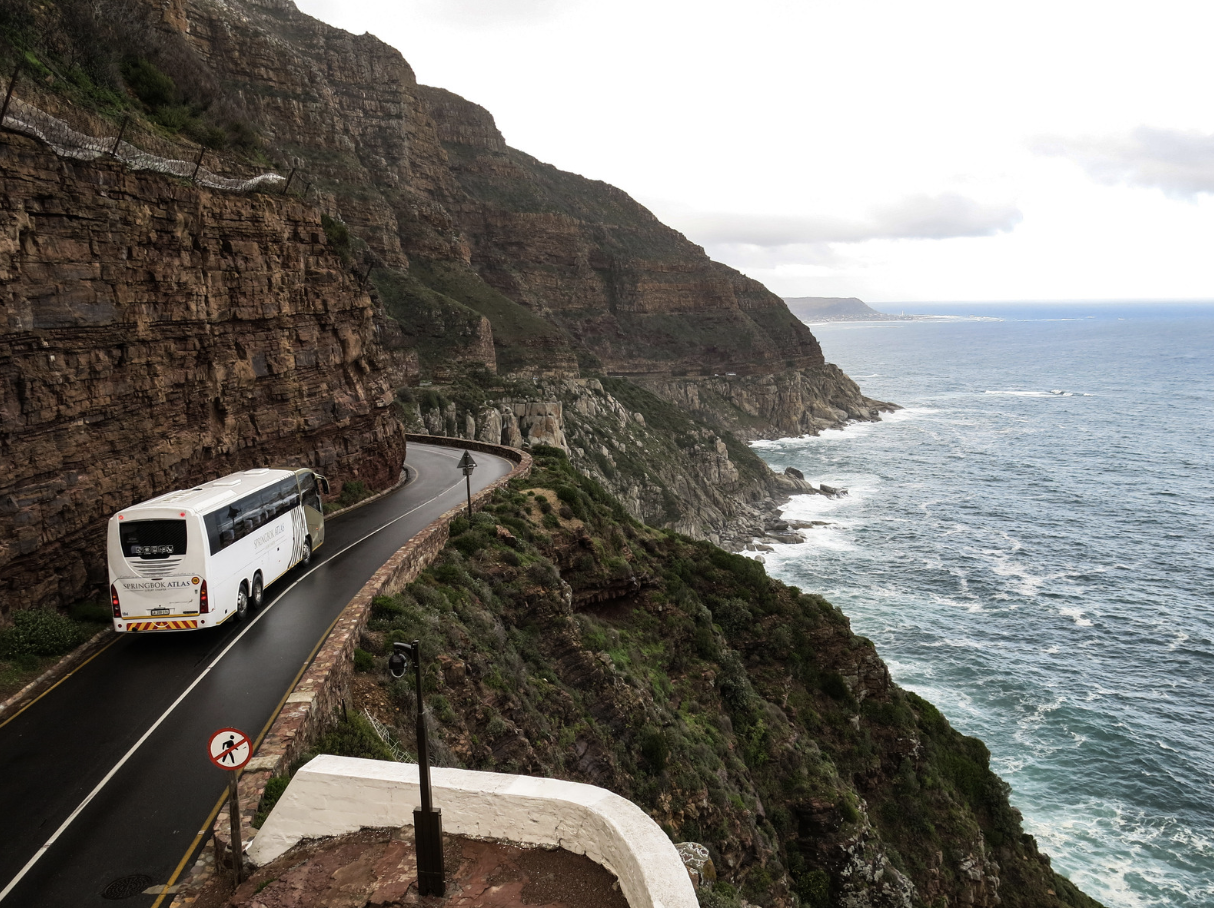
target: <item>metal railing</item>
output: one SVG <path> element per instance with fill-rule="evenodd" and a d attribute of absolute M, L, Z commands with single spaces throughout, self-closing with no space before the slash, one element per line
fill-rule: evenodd
<path fill-rule="evenodd" d="M 378 737 L 389 749 L 397 762 L 408 763 L 416 762 L 416 756 L 410 752 L 405 751 L 396 740 L 392 731 L 380 722 L 376 718 L 369 710 L 364 709 L 364 714 Z"/>
<path fill-rule="evenodd" d="M 14 73 L 8 87 L 0 117 L 0 127 L 35 138 L 49 146 L 58 156 L 87 161 L 108 157 L 118 160 L 133 170 L 151 171 L 189 180 L 208 188 L 237 192 L 281 186 L 285 192 L 291 181 L 277 173 L 267 172 L 246 176 L 233 173 L 235 165 L 203 146 L 199 146 L 195 158 L 190 160 L 180 157 L 183 147 L 139 127 L 127 118 L 113 135 L 105 135 L 113 126 L 101 118 L 65 104 L 52 95 L 37 98 L 43 106 L 37 106 L 13 95 L 18 75 Z M 23 81 L 22 93 L 43 94 L 35 87 L 27 88 Z M 58 108 L 55 116 L 42 107 Z"/>

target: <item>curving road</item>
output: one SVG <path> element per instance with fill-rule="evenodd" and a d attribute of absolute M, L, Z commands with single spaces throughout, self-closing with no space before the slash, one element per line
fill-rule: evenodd
<path fill-rule="evenodd" d="M 406 461 L 418 474 L 406 487 L 327 523 L 326 541 L 310 571 L 296 568 L 266 590 L 266 604 L 245 623 L 188 633 L 139 636 L 123 635 L 26 710 L 0 723 L 0 823 L 0 907 L 112 906 L 116 902 L 101 895 L 115 880 L 142 875 L 144 888 L 163 887 L 190 861 L 209 831 L 208 819 L 225 792 L 229 774 L 212 766 L 204 749 L 211 732 L 231 725 L 256 738 L 268 724 L 344 606 L 393 552 L 440 514 L 464 501 L 464 478 L 456 466 L 461 450 L 411 443 Z M 472 484 L 475 492 L 510 472 L 512 463 L 479 452 Z M 169 902 L 155 895 L 140 893 L 121 901 L 132 908 Z"/>

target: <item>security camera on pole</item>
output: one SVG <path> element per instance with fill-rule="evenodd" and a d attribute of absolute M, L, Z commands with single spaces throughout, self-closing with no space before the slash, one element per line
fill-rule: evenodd
<path fill-rule="evenodd" d="M 445 895 L 445 875 L 442 840 L 441 809 L 435 809 L 432 804 L 430 770 L 422 694 L 420 643 L 416 640 L 411 643 L 395 642 L 387 667 L 394 678 L 402 678 L 408 669 L 411 660 L 414 668 L 417 703 L 416 731 L 418 754 L 421 807 L 414 810 L 414 824 L 419 896 L 441 896 Z"/>
<path fill-rule="evenodd" d="M 470 484 L 470 478 L 477 465 L 466 449 L 462 457 L 459 462 L 458 466 L 463 472 L 466 478 L 467 498 L 468 517 L 472 518 L 472 510 Z"/>

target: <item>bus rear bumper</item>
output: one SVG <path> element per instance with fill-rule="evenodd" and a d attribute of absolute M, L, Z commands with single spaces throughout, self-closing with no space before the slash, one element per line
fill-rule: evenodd
<path fill-rule="evenodd" d="M 124 633 L 156 632 L 161 631 L 181 631 L 198 629 L 200 624 L 198 619 L 154 619 L 152 620 L 144 620 L 115 622 L 115 630 Z"/>

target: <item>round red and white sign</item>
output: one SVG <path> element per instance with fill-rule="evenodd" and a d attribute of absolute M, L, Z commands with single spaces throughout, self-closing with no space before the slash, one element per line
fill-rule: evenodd
<path fill-rule="evenodd" d="M 212 763 L 222 769 L 231 771 L 240 769 L 247 764 L 252 754 L 252 743 L 247 735 L 237 729 L 225 728 L 213 733 L 208 744 L 208 755 Z"/>

